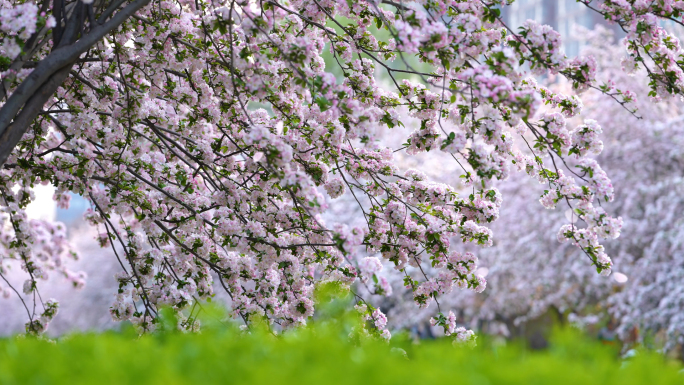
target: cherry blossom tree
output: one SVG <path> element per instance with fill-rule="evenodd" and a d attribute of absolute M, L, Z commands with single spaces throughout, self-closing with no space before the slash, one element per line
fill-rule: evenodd
<path fill-rule="evenodd" d="M 389 339 L 386 316 L 356 289 L 375 285 L 374 293 L 392 294 L 391 286 L 379 276 L 384 261 L 390 262 L 420 309 L 436 303 L 434 322 L 459 341 L 472 340 L 472 332 L 455 326 L 455 318 L 438 300 L 456 287 L 482 292 L 487 282 L 477 272 L 476 251 L 494 244 L 491 228 L 504 198 L 495 186 L 516 169 L 547 186 L 541 202 L 547 209 L 563 204 L 574 212 L 570 222 L 561 226 L 558 237 L 581 249 L 584 267 L 608 276 L 613 264 L 599 240 L 618 238 L 622 220 L 609 215 L 598 203 L 614 200 L 613 186 L 594 156 L 601 152 L 600 123 L 593 119 L 569 127 L 567 120 L 578 115 L 583 104 L 576 94 L 594 88 L 632 112 L 633 93 L 596 80 L 596 60 L 590 56 L 566 58 L 558 32 L 530 21 L 514 30 L 500 20 L 500 7 L 511 1 L 418 1 L 414 2 L 303 0 L 281 1 L 64 1 L 34 3 L 6 2 L 1 6 L 3 102 L 0 112 L 0 162 L 3 166 L 0 188 L 4 218 L 2 274 L 15 263 L 27 273 L 23 291 L 29 299 L 27 333 L 42 333 L 59 308 L 55 300 L 41 300 L 37 280 L 56 269 L 79 287 L 82 277 L 59 268 L 70 247 L 61 243 L 59 228 L 27 221 L 24 211 L 34 185 L 49 182 L 57 188 L 55 199 L 66 208 L 69 191 L 86 197 L 92 203 L 86 219 L 99 228 L 101 245 L 112 247 L 120 263 L 119 289 L 110 313 L 116 320 L 129 320 L 144 332 L 157 328 L 159 307 L 169 306 L 179 313 L 181 328 L 196 330 L 196 314 L 218 288 L 230 294 L 232 314 L 248 327 L 259 322 L 280 329 L 304 324 L 313 315 L 316 286 L 331 282 L 351 289 L 366 323 L 363 332 Z M 678 41 L 658 25 L 661 18 L 681 22 L 682 0 L 664 0 L 652 2 L 624 0 L 585 4 L 627 31 L 628 68 L 644 68 L 649 74 L 650 97 L 657 99 L 682 92 L 681 52 Z M 456 186 L 433 181 L 418 170 L 402 170 L 393 159 L 397 151 L 413 157 L 427 152 L 444 154 L 460 168 L 461 182 Z M 361 210 L 362 226 L 349 226 L 326 217 L 330 201 L 347 191 Z M 399 148 L 384 145 L 379 134 L 404 126 L 405 114 L 420 123 Z M 557 75 L 571 82 L 569 94 L 553 92 L 528 76 Z M 377 79 L 382 72 L 390 79 L 388 86 Z M 555 108 L 538 114 L 543 103 Z M 530 200 L 537 201 L 537 191 L 529 190 Z"/>

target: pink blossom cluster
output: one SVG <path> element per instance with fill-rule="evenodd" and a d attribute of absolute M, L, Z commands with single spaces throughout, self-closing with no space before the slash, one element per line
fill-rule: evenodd
<path fill-rule="evenodd" d="M 623 63 L 626 70 L 633 72 L 640 68 L 647 69 L 651 89 L 650 96 L 657 101 L 666 95 L 679 95 L 684 89 L 684 69 L 681 60 L 684 54 L 678 38 L 664 28 L 660 21 L 664 19 L 674 20 L 680 23 L 684 9 L 681 0 L 663 0 L 651 2 L 640 0 L 623 0 L 617 1 L 611 0 L 600 4 L 598 10 L 608 20 L 619 25 L 627 32 L 627 36 L 623 41 L 627 49 L 628 56 Z"/>
<path fill-rule="evenodd" d="M 455 332 L 456 326 L 456 318 L 455 314 L 451 310 L 446 317 L 440 313 L 437 318 L 431 318 L 430 321 L 431 326 L 440 326 L 444 329 L 444 334 L 448 336 Z"/>
<path fill-rule="evenodd" d="M 362 326 L 360 333 L 366 336 L 376 336 L 387 341 L 391 338 L 391 333 L 387 328 L 387 324 L 388 320 L 386 316 L 379 308 L 375 308 L 364 303 L 359 303 L 354 308 L 360 313 L 362 321 L 365 321 L 368 326 Z"/>
<path fill-rule="evenodd" d="M 598 122 L 592 119 L 586 119 L 584 124 L 577 127 L 572 134 L 573 136 L 572 141 L 574 144 L 574 149 L 576 154 L 581 157 L 587 154 L 598 155 L 603 151 L 603 142 L 599 139 L 599 135 L 603 132 Z"/>
<path fill-rule="evenodd" d="M 549 25 L 541 25 L 533 20 L 526 20 L 520 28 L 520 33 L 517 35 L 512 35 L 509 39 L 515 49 L 519 52 L 520 56 L 531 63 L 531 67 L 538 75 L 546 72 L 557 73 L 566 68 L 568 64 L 564 53 L 561 48 L 562 44 L 561 35 Z"/>
<path fill-rule="evenodd" d="M 34 3 L 28 2 L 21 4 L 14 4 L 8 1 L 5 1 L 0 4 L 0 33 L 2 36 L 2 42 L 0 46 L 0 55 L 14 59 L 21 53 L 21 48 L 17 41 L 18 38 L 20 42 L 28 39 L 36 30 L 38 13 L 39 9 Z"/>
<path fill-rule="evenodd" d="M 522 84 L 538 91 L 545 103 L 561 110 L 561 112 L 566 117 L 571 117 L 579 115 L 583 108 L 582 100 L 576 95 L 566 95 L 559 92 L 554 92 L 547 88 L 538 85 L 536 79 L 532 78 L 527 78 L 522 81 Z"/>

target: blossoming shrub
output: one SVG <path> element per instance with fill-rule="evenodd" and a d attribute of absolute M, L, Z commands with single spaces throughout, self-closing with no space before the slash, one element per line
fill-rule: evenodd
<path fill-rule="evenodd" d="M 348 341 L 345 330 L 334 327 L 317 327 L 313 329 L 305 329 L 276 338 L 269 334 L 256 332 L 248 335 L 229 330 L 212 330 L 197 334 L 151 334 L 137 339 L 134 333 L 79 334 L 63 338 L 55 343 L 31 338 L 16 338 L 0 340 L 0 383 L 10 385 L 82 383 L 116 384 L 139 383 L 143 384 L 220 383 L 243 384 L 438 384 L 583 384 L 680 384 L 684 379 L 684 374 L 680 374 L 681 365 L 671 362 L 656 354 L 642 352 L 625 364 L 619 359 L 615 349 L 587 339 L 573 331 L 558 332 L 547 351 L 529 351 L 517 345 L 500 346 L 482 341 L 478 347 L 454 346 L 446 340 L 424 341 L 416 345 L 401 336 L 395 337 L 390 344 L 374 340 Z"/>

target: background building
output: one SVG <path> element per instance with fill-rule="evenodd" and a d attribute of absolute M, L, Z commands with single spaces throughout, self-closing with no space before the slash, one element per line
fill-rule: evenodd
<path fill-rule="evenodd" d="M 573 33 L 573 27 L 577 25 L 590 29 L 594 28 L 598 23 L 615 31 L 618 38 L 624 34 L 617 25 L 608 25 L 600 14 L 575 0 L 517 0 L 511 5 L 503 8 L 502 16 L 507 26 L 515 31 L 527 20 L 531 19 L 543 24 L 548 24 L 561 34 L 565 52 L 568 57 L 578 56 L 583 41 Z"/>

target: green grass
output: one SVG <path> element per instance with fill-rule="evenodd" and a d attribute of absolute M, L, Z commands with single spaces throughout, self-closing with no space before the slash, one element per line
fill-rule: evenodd
<path fill-rule="evenodd" d="M 654 353 L 643 351 L 626 363 L 620 360 L 617 350 L 586 338 L 575 330 L 556 331 L 548 350 L 531 352 L 518 344 L 498 345 L 489 341 L 480 341 L 476 348 L 453 347 L 448 340 L 425 341 L 415 345 L 405 336 L 397 335 L 390 344 L 368 340 L 349 341 L 349 323 L 320 322 L 317 326 L 276 337 L 262 332 L 243 334 L 231 327 L 210 326 L 200 334 L 163 333 L 138 338 L 132 330 L 94 334 L 74 334 L 53 342 L 29 338 L 12 338 L 0 340 L 0 384 L 180 384 L 184 383 L 203 384 L 223 383 L 236 384 L 523 384 L 602 384 L 683 384 L 684 380 L 680 365 Z M 404 349 L 406 356 L 398 352 L 393 347 Z"/>

